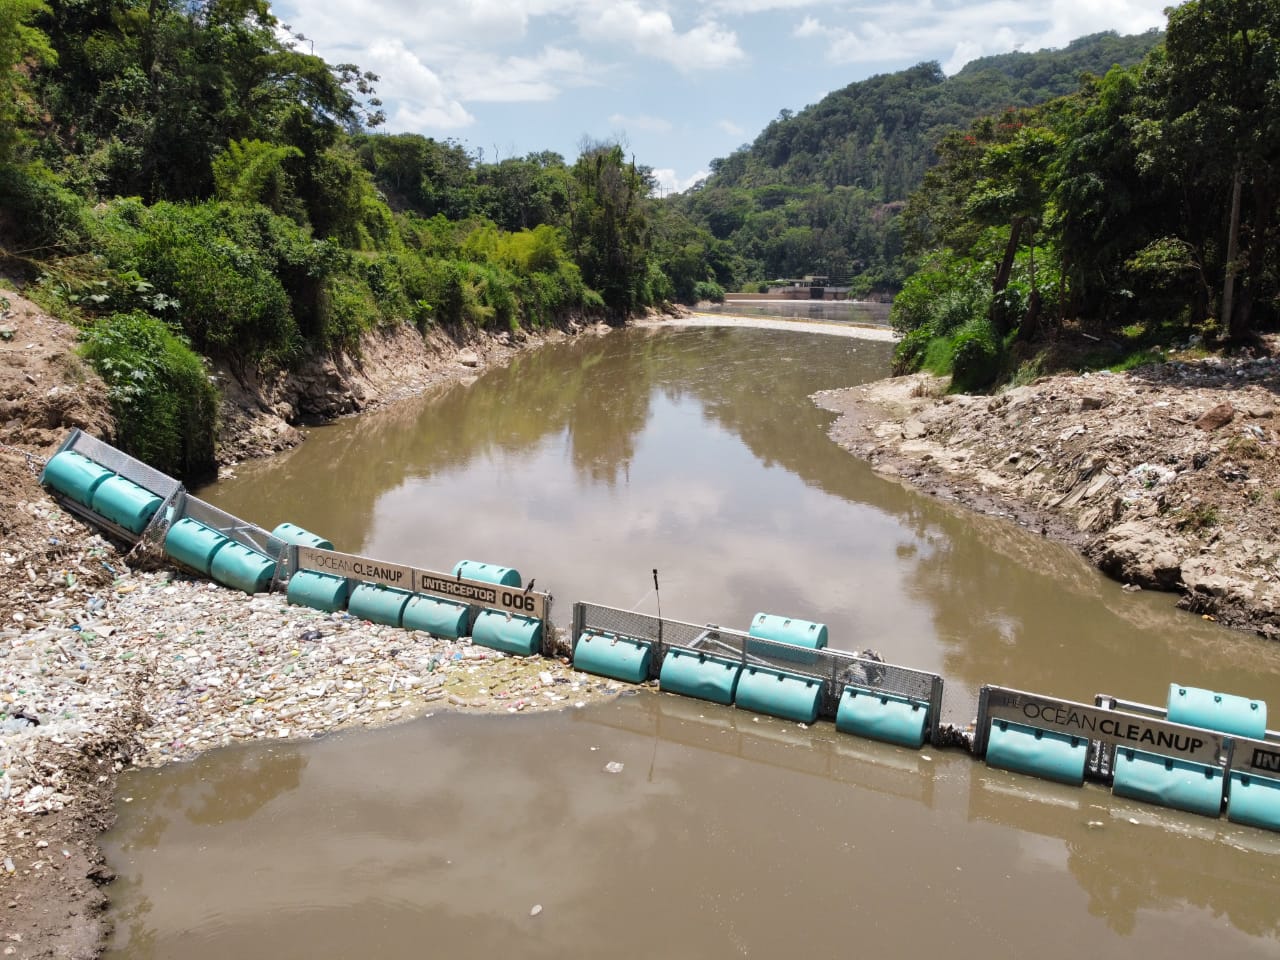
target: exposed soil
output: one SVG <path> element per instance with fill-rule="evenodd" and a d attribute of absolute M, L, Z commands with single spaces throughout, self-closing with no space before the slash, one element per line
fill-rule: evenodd
<path fill-rule="evenodd" d="M 925 375 L 897 378 L 815 396 L 818 404 L 841 415 L 831 429 L 832 438 L 886 474 L 1078 546 L 1091 562 L 1130 588 L 1180 592 L 1179 606 L 1198 615 L 1269 637 L 1280 637 L 1280 465 L 1277 406 L 1280 401 L 1280 361 L 1268 356 L 1192 358 L 1153 365 L 1122 374 L 1099 373 L 1049 377 L 990 396 L 947 395 L 945 383 Z"/>
<path fill-rule="evenodd" d="M 0 595 L 0 625 L 13 634 L 41 626 L 29 610 L 62 604 L 80 609 L 93 594 L 109 595 L 130 573 L 130 560 L 94 530 L 60 508 L 37 483 L 40 467 L 75 426 L 109 442 L 114 439 L 106 386 L 75 353 L 75 331 L 10 289 L 0 288 L 0 536 L 0 573 L 6 580 Z M 42 736 L 34 747 L 11 751 L 0 733 L 0 956 L 27 958 L 92 958 L 100 954 L 105 936 L 106 885 L 111 879 L 96 838 L 112 824 L 116 776 L 144 750 L 136 735 L 151 723 L 142 707 L 138 682 L 123 702 L 87 737 Z M 560 329 L 537 333 L 469 334 L 459 341 L 439 331 L 423 337 L 407 327 L 367 336 L 358 357 L 315 358 L 296 372 L 263 378 L 248 371 L 214 370 L 223 393 L 218 454 L 222 465 L 275 452 L 301 442 L 305 424 L 363 411 L 416 393 L 441 380 L 473 376 L 487 365 L 502 363 L 526 346 L 585 332 L 602 332 L 608 328 L 570 322 Z M 24 713 L 21 684 L 0 688 L 0 717 Z M 447 701 L 461 707 L 511 709 L 506 703 L 483 704 L 454 695 Z M 11 781 L 39 784 L 28 792 L 9 791 Z"/>

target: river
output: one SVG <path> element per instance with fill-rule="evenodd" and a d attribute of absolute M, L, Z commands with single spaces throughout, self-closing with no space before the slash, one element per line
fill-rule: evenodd
<path fill-rule="evenodd" d="M 434 716 L 387 730 L 217 751 L 189 764 L 127 774 L 121 781 L 118 827 L 107 837 L 118 957 L 414 957 L 442 951 L 461 956 L 775 957 L 785 952 L 1061 956 L 1280 956 L 1280 835 L 1119 800 L 1095 785 L 1075 790 L 989 769 L 954 751 L 906 750 L 646 691 L 605 704 L 539 717 Z M 304 446 L 202 492 L 221 507 L 269 528 L 285 519 L 326 535 L 343 550 L 441 570 L 464 558 L 515 566 L 555 595 L 553 619 L 566 626 L 576 598 L 744 629 L 757 610 L 823 621 L 839 649 L 875 648 L 889 660 L 945 676 L 944 720 L 972 720 L 978 687 L 990 682 L 1088 702 L 1099 692 L 1160 704 L 1174 680 L 1269 700 L 1280 710 L 1280 658 L 1273 647 L 1175 611 L 1170 596 L 1125 593 L 1069 551 L 1007 521 L 977 516 L 878 477 L 829 441 L 810 393 L 884 376 L 892 344 L 769 329 L 635 329 L 533 351 L 479 377 L 374 414 L 315 430 Z"/>

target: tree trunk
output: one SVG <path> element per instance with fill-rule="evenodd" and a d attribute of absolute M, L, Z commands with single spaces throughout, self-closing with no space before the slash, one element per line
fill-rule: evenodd
<path fill-rule="evenodd" d="M 1240 340 L 1245 332 L 1235 315 L 1235 284 L 1239 246 L 1239 229 L 1242 183 L 1242 159 L 1237 155 L 1233 178 L 1232 195 L 1222 305 L 1222 320 L 1228 340 Z"/>
<path fill-rule="evenodd" d="M 1022 228 L 1026 218 L 1019 214 L 1012 219 L 1010 236 L 1003 259 L 993 284 L 993 293 L 998 295 L 1004 291 L 1008 284 L 1020 239 Z"/>
<path fill-rule="evenodd" d="M 990 313 L 992 323 L 998 335 L 1002 337 L 1009 333 L 1013 325 L 1010 317 L 1000 301 L 1000 296 L 1008 286 L 1021 236 L 1022 228 L 1026 218 L 1020 214 L 1012 218 L 1010 237 L 1000 266 L 993 284 L 993 301 Z"/>

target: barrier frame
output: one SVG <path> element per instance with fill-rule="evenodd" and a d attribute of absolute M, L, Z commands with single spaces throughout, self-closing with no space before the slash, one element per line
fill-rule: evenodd
<path fill-rule="evenodd" d="M 465 604 L 468 609 L 468 635 L 472 631 L 481 612 L 490 609 L 510 616 L 520 616 L 543 621 L 540 651 L 543 655 L 553 648 L 555 631 L 551 622 L 552 594 L 525 588 L 510 587 L 401 564 L 395 564 L 363 556 L 291 544 L 282 544 L 281 571 L 285 582 L 297 572 L 305 570 L 344 578 L 350 583 L 367 583 L 390 587 L 445 601 Z"/>
<path fill-rule="evenodd" d="M 710 654 L 739 662 L 744 667 L 764 667 L 823 683 L 819 717 L 834 720 L 846 687 L 871 692 L 884 691 L 928 706 L 929 720 L 925 739 L 934 743 L 934 732 L 940 727 L 944 681 L 940 675 L 829 648 L 814 650 L 750 635 L 746 632 L 713 624 L 699 625 L 581 601 L 574 603 L 571 644 L 573 651 L 584 633 L 609 634 L 650 644 L 653 648 L 650 680 L 657 677 L 667 653 L 673 649 Z"/>
<path fill-rule="evenodd" d="M 135 533 L 101 515 L 87 505 L 82 504 L 47 485 L 46 490 L 62 508 L 100 527 L 117 540 L 132 546 L 163 528 L 166 515 L 176 499 L 184 493 L 183 485 L 178 481 L 78 428 L 73 428 L 52 456 L 68 451 L 77 453 L 161 498 L 161 505 L 141 533 Z M 44 469 L 39 480 L 44 485 Z"/>
<path fill-rule="evenodd" d="M 1232 769 L 1234 744 L 1245 738 L 1168 721 L 1159 708 L 1099 694 L 1093 705 L 992 685 L 984 685 L 980 690 L 973 749 L 974 756 L 985 758 L 992 720 L 1002 720 L 1082 738 L 1090 742 L 1085 772 L 1088 779 L 1110 782 L 1113 774 L 1115 750 L 1121 746 L 1219 768 L 1225 771 Z"/>

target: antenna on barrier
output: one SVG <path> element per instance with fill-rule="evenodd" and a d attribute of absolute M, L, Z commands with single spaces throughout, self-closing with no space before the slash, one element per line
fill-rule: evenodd
<path fill-rule="evenodd" d="M 658 574 L 657 568 L 652 568 L 655 596 L 657 602 L 658 620 L 658 643 L 662 644 L 662 620 L 660 598 Z"/>

